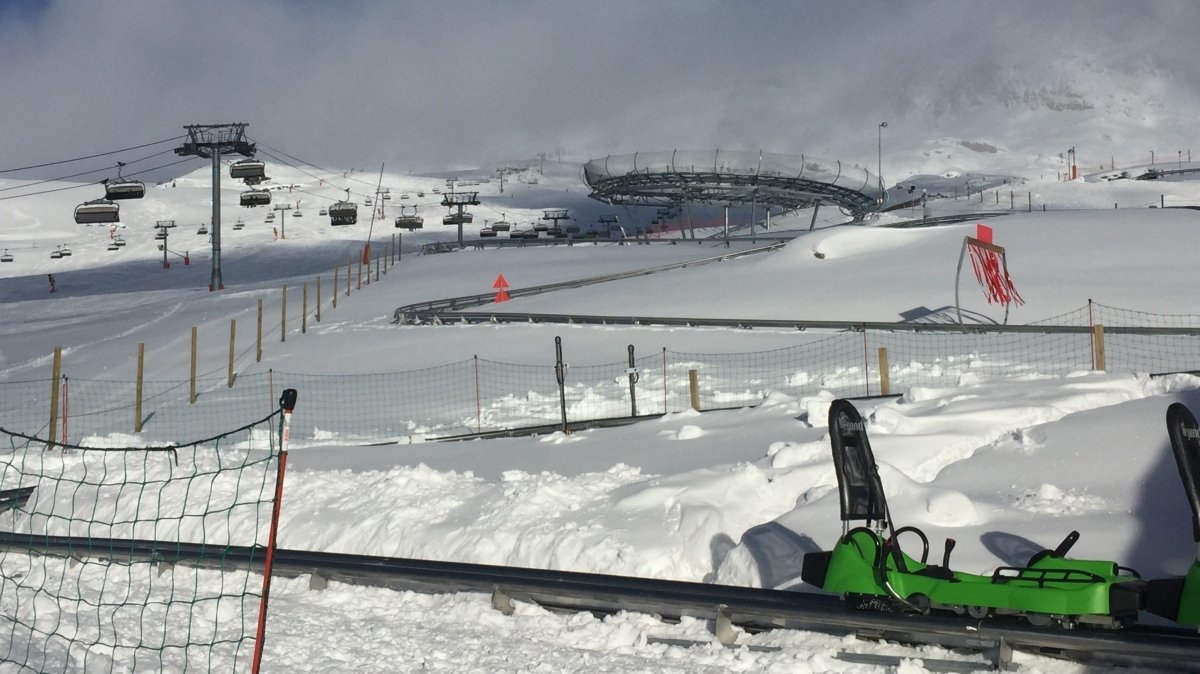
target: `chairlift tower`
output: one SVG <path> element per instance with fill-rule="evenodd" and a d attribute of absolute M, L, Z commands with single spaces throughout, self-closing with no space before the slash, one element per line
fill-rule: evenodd
<path fill-rule="evenodd" d="M 446 215 L 443 219 L 443 224 L 458 224 L 457 239 L 459 247 L 464 246 L 463 229 L 463 224 L 473 220 L 473 215 L 464 211 L 465 206 L 481 204 L 477 198 L 478 192 L 443 193 L 442 206 L 457 207 L 457 214 Z M 451 186 L 453 181 L 447 181 Z"/>
<path fill-rule="evenodd" d="M 195 156 L 212 159 L 212 207 L 211 232 L 212 250 L 212 270 L 209 288 L 210 292 L 223 289 L 220 261 L 220 241 L 221 237 L 220 198 L 221 155 L 235 153 L 251 159 L 256 153 L 255 144 L 248 141 L 245 136 L 246 123 L 230 123 L 232 124 L 186 125 L 187 139 L 182 145 L 174 150 L 175 154 L 182 156 Z"/>
<path fill-rule="evenodd" d="M 620 238 L 625 240 L 626 236 L 623 228 L 619 223 L 619 218 L 615 215 L 601 215 L 598 219 L 598 223 L 605 227 L 608 238 L 612 237 L 611 233 L 614 226 L 620 231 Z"/>
<path fill-rule="evenodd" d="M 169 229 L 176 226 L 174 220 L 160 220 L 155 222 L 159 233 L 157 237 L 161 242 L 161 247 L 163 251 L 163 268 L 168 270 L 169 264 L 167 256 L 168 250 L 168 243 Z"/>
<path fill-rule="evenodd" d="M 286 231 L 287 211 L 290 211 L 294 207 L 289 203 L 284 204 L 277 204 L 273 206 L 273 211 L 280 211 L 280 221 L 279 225 L 280 229 L 280 239 L 286 240 Z"/>
<path fill-rule="evenodd" d="M 568 209 L 546 209 L 542 218 L 542 220 L 549 220 L 553 221 L 552 230 L 550 230 L 556 234 L 562 230 L 559 227 L 559 221 L 570 219 L 568 213 Z"/>

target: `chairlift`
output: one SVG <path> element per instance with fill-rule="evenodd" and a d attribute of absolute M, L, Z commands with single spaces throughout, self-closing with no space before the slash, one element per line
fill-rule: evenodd
<path fill-rule="evenodd" d="M 75 208 L 74 215 L 77 224 L 107 223 L 119 222 L 119 207 L 116 203 L 103 199 L 98 199 L 81 204 Z"/>
<path fill-rule="evenodd" d="M 107 251 L 116 251 L 120 249 L 120 247 L 115 240 L 109 243 L 107 247 Z"/>
<path fill-rule="evenodd" d="M 473 222 L 473 214 L 468 212 L 462 212 L 449 214 L 443 217 L 443 225 L 450 225 L 469 224 Z"/>
<path fill-rule="evenodd" d="M 124 162 L 117 162 L 118 176 L 116 179 L 106 179 L 103 181 L 106 191 L 105 198 L 109 200 L 136 199 L 145 197 L 145 186 L 142 182 L 121 177 L 121 171 L 125 164 Z"/>
<path fill-rule="evenodd" d="M 416 196 L 419 198 L 423 198 L 426 196 L 425 195 L 424 191 L 418 191 Z M 406 197 L 401 197 L 404 198 L 408 198 Z"/>
<path fill-rule="evenodd" d="M 68 245 L 62 245 L 60 249 L 61 256 L 65 257 L 73 255 L 70 249 Z"/>
<path fill-rule="evenodd" d="M 401 200 L 406 200 L 410 198 L 409 194 L 406 193 L 401 195 Z M 419 197 L 424 195 L 419 193 Z"/>
<path fill-rule="evenodd" d="M 497 235 L 496 231 L 490 227 L 482 227 L 479 232 L 479 237 L 496 237 Z"/>
<path fill-rule="evenodd" d="M 350 190 L 346 189 L 347 196 L 345 200 L 337 202 L 328 208 L 328 212 L 331 226 L 352 225 L 357 223 L 357 204 L 349 201 L 349 196 Z"/>
<path fill-rule="evenodd" d="M 196 233 L 198 234 L 196 235 L 206 235 L 208 234 L 208 230 L 206 226 L 205 225 L 201 225 L 198 229 Z"/>
<path fill-rule="evenodd" d="M 113 241 L 113 245 L 115 245 L 118 247 L 123 247 L 127 244 L 123 237 L 117 236 Z"/>
<path fill-rule="evenodd" d="M 234 230 L 242 230 L 245 226 L 243 220 L 239 218 L 235 223 L 232 228 Z"/>
<path fill-rule="evenodd" d="M 302 217 L 302 211 L 298 210 L 294 210 L 292 213 L 292 217 L 297 218 Z"/>
<path fill-rule="evenodd" d="M 168 235 L 165 229 L 160 228 L 156 234 L 154 238 L 157 240 L 166 240 Z"/>
<path fill-rule="evenodd" d="M 491 224 L 491 228 L 498 232 L 505 231 L 509 231 L 511 228 L 511 223 L 503 220 Z"/>
<path fill-rule="evenodd" d="M 271 202 L 271 191 L 264 189 L 252 189 L 247 191 L 243 191 L 240 196 L 240 205 L 244 207 L 253 207 L 263 205 L 269 205 Z"/>
<path fill-rule="evenodd" d="M 265 222 L 270 223 L 270 222 L 274 222 L 275 218 L 275 213 L 273 212 L 268 212 L 268 213 L 265 218 Z"/>
<path fill-rule="evenodd" d="M 56 250 L 50 253 L 50 258 L 53 259 L 61 259 L 62 255 L 61 250 L 57 249 Z"/>
<path fill-rule="evenodd" d="M 368 206 L 372 206 L 373 204 L 373 200 L 369 197 L 365 199 L 364 204 L 364 205 Z"/>
<path fill-rule="evenodd" d="M 145 184 L 139 181 L 123 179 L 113 180 L 107 179 L 104 181 L 105 189 L 105 198 L 109 200 L 137 199 L 145 197 Z"/>
<path fill-rule="evenodd" d="M 244 159 L 233 163 L 230 167 L 230 177 L 234 179 L 241 179 L 246 181 L 246 184 L 256 184 L 265 178 L 265 161 L 254 159 Z"/>
<path fill-rule="evenodd" d="M 14 262 L 14 257 L 8 251 L 8 249 L 4 249 L 3 254 L 0 254 L 0 263 Z"/>
<path fill-rule="evenodd" d="M 328 215 L 328 210 L 325 208 L 321 208 L 319 211 L 318 215 L 320 216 L 324 216 Z"/>
<path fill-rule="evenodd" d="M 383 195 L 383 200 L 387 201 L 391 200 L 391 197 L 389 193 L 385 192 Z"/>
<path fill-rule="evenodd" d="M 407 214 L 408 207 L 401 205 L 401 214 L 395 220 L 395 228 L 406 228 L 410 230 L 419 229 L 423 229 L 423 218 L 417 214 L 417 210 L 416 206 L 412 206 L 412 215 Z"/>

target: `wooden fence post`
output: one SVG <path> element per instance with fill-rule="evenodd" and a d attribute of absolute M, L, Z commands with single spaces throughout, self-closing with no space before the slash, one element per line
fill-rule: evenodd
<path fill-rule="evenodd" d="M 196 400 L 197 353 L 198 343 L 198 329 L 194 325 L 191 330 L 190 374 L 189 400 L 189 404 L 194 404 Z"/>
<path fill-rule="evenodd" d="M 281 315 L 281 342 L 286 342 L 286 320 L 287 298 L 287 288 L 286 283 L 282 288 Z"/>
<path fill-rule="evenodd" d="M 50 417 L 48 438 L 51 444 L 57 442 L 57 430 L 59 411 L 59 404 L 61 373 L 62 346 L 54 346 L 53 358 L 52 375 L 50 401 Z"/>
<path fill-rule="evenodd" d="M 1104 342 L 1104 330 L 1102 324 L 1095 324 L 1092 329 L 1092 335 L 1094 351 L 1094 356 L 1093 369 L 1097 371 L 1106 371 L 1106 362 Z"/>
<path fill-rule="evenodd" d="M 332 296 L 332 308 L 336 309 L 337 305 L 337 299 L 339 292 L 339 280 L 340 268 L 335 267 L 334 274 L 334 282 Z"/>
<path fill-rule="evenodd" d="M 229 351 L 227 375 L 227 387 L 231 389 L 234 384 L 234 369 L 236 337 L 236 319 L 231 319 L 230 326 L 230 334 Z"/>
<path fill-rule="evenodd" d="M 879 374 L 880 382 L 880 391 L 882 395 L 890 395 L 890 377 L 887 351 L 886 347 L 880 347 L 878 350 Z"/>
<path fill-rule="evenodd" d="M 377 283 L 380 279 L 380 269 L 382 258 L 380 257 L 375 257 L 375 280 Z"/>
<path fill-rule="evenodd" d="M 135 395 L 135 408 L 134 431 L 140 433 L 142 430 L 143 377 L 144 373 L 144 343 L 139 343 L 137 351 L 137 365 Z"/>
<path fill-rule="evenodd" d="M 263 313 L 263 300 L 259 299 L 257 303 L 257 321 L 256 354 L 256 362 L 261 362 L 262 354 Z"/>
<path fill-rule="evenodd" d="M 306 334 L 307 330 L 308 302 L 308 287 L 307 282 L 304 282 L 302 288 L 302 321 L 301 330 L 302 334 Z"/>
<path fill-rule="evenodd" d="M 345 295 L 349 297 L 351 290 L 351 285 L 350 281 L 352 273 L 353 259 L 352 255 L 348 261 L 347 269 L 346 284 L 346 288 Z"/>
<path fill-rule="evenodd" d="M 357 275 L 356 286 L 355 290 L 361 290 L 362 286 L 362 261 L 360 257 L 358 261 L 357 271 Z"/>
<path fill-rule="evenodd" d="M 692 410 L 700 411 L 700 402 L 698 382 L 698 371 L 695 369 L 689 369 L 688 373 L 689 383 L 689 390 Z"/>
<path fill-rule="evenodd" d="M 318 323 L 321 321 L 321 276 L 316 276 L 316 303 L 315 318 Z"/>

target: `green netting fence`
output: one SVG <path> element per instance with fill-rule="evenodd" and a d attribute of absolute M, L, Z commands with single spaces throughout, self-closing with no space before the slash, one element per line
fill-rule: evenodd
<path fill-rule="evenodd" d="M 1107 370 L 1155 373 L 1200 370 L 1200 316 L 1148 314 L 1095 304 L 1054 318 L 1055 324 L 948 329 L 954 326 L 913 324 L 894 329 L 810 330 L 796 332 L 794 345 L 767 351 L 723 353 L 693 353 L 667 349 L 637 354 L 631 364 L 624 344 L 612 343 L 609 362 L 565 365 L 561 391 L 556 376 L 553 345 L 548 343 L 546 364 L 507 363 L 480 357 L 408 371 L 341 375 L 320 375 L 273 371 L 239 374 L 231 387 L 224 376 L 197 379 L 197 400 L 191 402 L 188 381 L 143 381 L 141 403 L 136 403 L 138 382 L 63 378 L 58 386 L 56 415 L 50 414 L 55 382 L 47 379 L 0 382 L 0 425 L 15 431 L 90 446 L 125 441 L 132 445 L 212 435 L 254 410 L 272 411 L 281 380 L 306 391 L 305 413 L 292 438 L 304 446 L 419 441 L 423 439 L 560 424 L 664 413 L 754 405 L 774 394 L 801 397 L 826 392 L 842 397 L 904 392 L 913 387 L 950 387 L 985 379 L 1036 374 L 1059 375 L 1096 369 L 1101 355 Z M 1107 320 L 1100 354 L 1093 325 Z M 566 360 L 573 361 L 570 342 L 565 342 Z"/>
<path fill-rule="evenodd" d="M 241 427 L 194 442 L 163 444 L 116 431 L 89 446 L 58 443 L 0 426 L 0 663 L 0 671 L 39 672 L 115 672 L 138 671 L 253 672 L 265 592 L 263 564 L 251 571 L 224 562 L 229 546 L 268 546 L 280 471 L 282 416 L 277 410 Z M 137 542 L 150 540 L 180 545 L 200 544 L 194 563 L 167 569 L 138 550 Z M 97 433 L 106 428 L 101 390 L 118 385 L 93 382 L 79 391 L 98 397 L 90 413 L 97 421 Z M 160 390 L 164 417 L 174 414 L 166 388 Z"/>

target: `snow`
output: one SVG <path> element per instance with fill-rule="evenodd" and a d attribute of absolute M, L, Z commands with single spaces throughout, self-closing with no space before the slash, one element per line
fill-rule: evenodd
<path fill-rule="evenodd" d="M 825 426 L 831 391 L 799 396 L 771 390 L 755 408 L 669 414 L 633 425 L 530 437 L 436 443 L 406 436 L 401 444 L 366 447 L 306 421 L 306 390 L 300 390 L 279 531 L 281 547 L 809 590 L 797 577 L 803 553 L 830 547 L 840 532 L 836 487 Z M 968 364 L 914 360 L 901 368 L 952 370 L 951 384 L 911 385 L 895 397 L 860 401 L 897 523 L 922 527 L 938 551 L 947 536 L 958 540 L 953 566 L 979 572 L 1022 561 L 1075 529 L 1083 534 L 1072 555 L 1118 561 L 1150 577 L 1183 573 L 1194 557 L 1185 504 L 1162 419 L 1173 400 L 1200 410 L 1200 377 L 1052 367 L 997 379 Z M 146 344 L 148 381 L 178 382 L 186 376 L 191 326 L 199 328 L 201 371 L 223 377 L 229 320 L 252 326 L 257 299 L 277 309 L 279 292 L 345 267 L 367 236 L 370 211 L 353 227 L 330 227 L 325 217 L 287 218 L 287 239 L 277 240 L 255 211 L 238 210 L 236 183 L 224 182 L 226 225 L 242 214 L 247 229 L 223 232 L 224 291 L 210 293 L 207 242 L 186 227 L 208 221 L 208 169 L 200 169 L 122 206 L 122 228 L 75 226 L 69 218 L 78 190 L 0 202 L 0 242 L 16 259 L 0 267 L 0 382 L 47 379 L 52 345 L 64 346 L 65 373 L 74 379 L 132 380 L 135 344 Z M 421 595 L 334 584 L 316 591 L 303 578 L 274 581 L 264 660 L 266 671 L 621 672 L 877 672 L 888 668 L 837 660 L 839 650 L 909 656 L 895 671 L 925 672 L 920 657 L 967 659 L 987 668 L 981 657 L 797 632 L 740 635 L 738 648 L 720 648 L 702 620 L 669 625 L 644 615 L 555 614 L 527 604 L 505 617 L 482 595 Z M 561 336 L 572 367 L 622 361 L 628 343 L 643 355 L 667 348 L 690 354 L 754 353 L 792 346 L 814 338 L 794 331 L 548 325 L 400 326 L 390 323 L 396 306 L 488 291 L 501 272 L 514 288 L 709 257 L 726 249 L 713 242 L 618 246 L 606 243 L 417 256 L 420 243 L 453 239 L 455 229 L 432 227 L 402 237 L 403 258 L 380 281 L 344 297 L 302 336 L 294 324 L 286 342 L 268 340 L 262 363 L 239 360 L 239 379 L 273 373 L 360 375 L 421 369 L 471 359 L 552 366 L 554 336 Z M 894 321 L 915 309 L 952 307 L 954 270 L 963 236 L 974 234 L 975 222 L 914 230 L 881 228 L 894 214 L 864 226 L 820 226 L 775 252 L 513 300 L 495 310 L 601 314 Z M 1031 181 L 1015 188 L 1052 208 L 988 219 L 1026 305 L 1012 309 L 1010 323 L 1034 322 L 1096 303 L 1193 319 L 1200 314 L 1191 257 L 1200 242 L 1200 212 L 1145 207 L 1194 197 L 1195 182 L 1087 180 L 1070 182 Z M 584 188 L 566 172 L 536 183 L 483 184 L 473 233 L 489 219 L 536 221 L 543 208 L 592 209 Z M 268 165 L 277 201 L 334 202 L 345 192 L 284 166 Z M 151 233 L 156 218 L 187 225 L 171 239 L 190 256 L 164 270 Z M 964 307 L 976 320 L 999 322 L 1004 314 L 964 278 Z M 397 193 L 427 192 L 441 181 L 386 173 L 382 183 Z M 117 447 L 155 439 L 126 432 L 88 435 L 85 444 Z M 511 390 L 509 415 L 537 419 L 537 396 Z M 1060 661 L 1018 655 L 1024 672 L 1086 670 Z M 387 244 L 392 215 L 375 222 L 373 251 Z M 252 509 L 222 524 L 235 534 L 255 525 Z M 808 213 L 772 222 L 773 227 L 808 229 Z M 111 230 L 130 241 L 122 252 L 106 251 Z M 75 255 L 51 262 L 47 252 L 69 242 Z M 61 525 L 38 520 L 18 526 L 57 533 Z M 965 199 L 934 202 L 944 212 L 968 208 Z M 691 648 L 660 643 L 666 637 L 704 642 Z M 180 526 L 181 537 L 198 540 L 205 528 Z M 47 295 L 46 273 L 57 274 L 58 292 Z M 813 381 L 815 373 L 797 370 L 793 382 Z M 216 574 L 200 571 L 197 583 L 217 583 Z M 605 400 L 583 398 L 583 412 Z M 432 194 L 419 206 L 437 208 Z"/>

